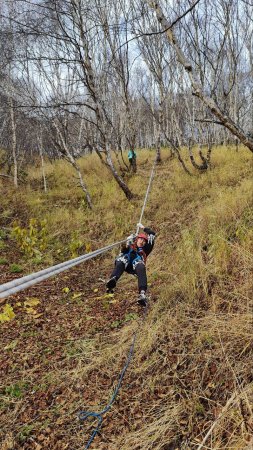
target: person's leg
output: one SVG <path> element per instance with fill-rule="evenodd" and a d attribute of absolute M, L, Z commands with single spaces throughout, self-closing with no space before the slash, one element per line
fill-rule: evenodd
<path fill-rule="evenodd" d="M 115 262 L 115 266 L 111 274 L 110 279 L 106 282 L 107 291 L 110 291 L 114 289 L 118 280 L 121 276 L 125 270 L 127 262 L 129 261 L 124 256 L 120 256 L 122 257 L 117 258 Z"/>
<path fill-rule="evenodd" d="M 147 282 L 146 267 L 143 261 L 138 261 L 134 268 L 136 275 L 137 273 L 138 280 L 138 284 L 139 292 L 143 291 L 146 292 L 147 288 Z"/>
<path fill-rule="evenodd" d="M 132 164 L 133 172 L 136 173 L 137 169 L 136 158 L 134 158 Z"/>
<path fill-rule="evenodd" d="M 147 286 L 147 280 L 146 269 L 145 265 L 143 261 L 138 261 L 135 265 L 134 270 L 135 268 L 135 273 L 137 274 L 138 280 L 139 296 L 138 300 L 137 300 L 140 306 L 146 307 L 147 305 L 147 298 L 146 294 Z"/>
<path fill-rule="evenodd" d="M 111 278 L 114 277 L 118 280 L 123 273 L 125 269 L 125 265 L 122 261 L 118 261 L 116 260 L 115 266 L 111 274 Z"/>

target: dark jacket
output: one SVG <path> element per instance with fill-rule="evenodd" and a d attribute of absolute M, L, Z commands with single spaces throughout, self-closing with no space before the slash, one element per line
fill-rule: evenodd
<path fill-rule="evenodd" d="M 151 230 L 152 229 L 146 227 L 143 231 L 148 235 L 148 241 L 143 247 L 139 248 L 138 248 L 136 244 L 137 238 L 136 236 L 133 242 L 129 247 L 125 244 L 121 247 L 121 251 L 123 255 L 128 255 L 129 257 L 129 261 L 130 263 L 135 260 L 139 255 L 144 262 L 145 262 L 147 257 L 151 252 L 153 248 L 154 244 L 155 236 L 155 232 Z"/>
<path fill-rule="evenodd" d="M 148 242 L 144 245 L 143 250 L 145 253 L 147 257 L 151 252 L 153 248 L 154 244 L 155 236 L 156 233 L 152 230 L 151 229 L 146 227 L 143 231 L 148 235 Z"/>

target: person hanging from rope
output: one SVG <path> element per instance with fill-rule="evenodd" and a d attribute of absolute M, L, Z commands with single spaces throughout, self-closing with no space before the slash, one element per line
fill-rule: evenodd
<path fill-rule="evenodd" d="M 115 266 L 109 279 L 106 284 L 107 292 L 112 294 L 117 282 L 125 270 L 129 274 L 137 275 L 138 279 L 139 296 L 137 302 L 142 306 L 147 306 L 147 298 L 146 294 L 147 288 L 146 259 L 153 249 L 155 237 L 155 232 L 139 223 L 137 226 L 144 231 L 136 235 L 132 234 L 127 238 L 126 243 L 122 244 L 121 252 L 115 260 Z"/>
<path fill-rule="evenodd" d="M 131 148 L 128 153 L 128 158 L 130 166 L 130 169 L 135 173 L 137 168 L 136 163 L 136 154 L 135 150 Z"/>

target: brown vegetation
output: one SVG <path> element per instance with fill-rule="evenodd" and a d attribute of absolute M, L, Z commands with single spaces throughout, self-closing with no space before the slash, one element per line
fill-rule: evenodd
<path fill-rule="evenodd" d="M 252 357 L 253 353 L 252 326 L 252 157 L 243 149 L 219 147 L 213 150 L 212 170 L 188 177 L 164 149 L 147 205 L 144 221 L 158 231 L 156 246 L 148 261 L 150 304 L 148 316 L 139 332 L 133 360 L 126 374 L 121 391 L 110 412 L 106 415 L 101 432 L 90 448 L 102 450 L 230 449 L 250 449 L 253 423 L 252 411 L 253 391 Z M 108 254 L 12 297 L 7 301 L 16 315 L 12 320 L 1 324 L 0 419 L 1 425 L 0 440 L 2 449 L 80 449 L 85 447 L 92 429 L 92 423 L 80 424 L 77 417 L 81 409 L 101 410 L 109 400 L 127 355 L 140 312 L 133 302 L 136 296 L 136 280 L 130 276 L 123 277 L 113 298 L 105 295 L 103 281 L 110 271 L 114 255 Z M 11 269 L 15 263 L 26 273 L 69 258 L 89 248 L 93 250 L 121 238 L 135 229 L 153 161 L 154 153 L 143 151 L 139 153 L 139 172 L 128 180 L 130 189 L 139 196 L 130 204 L 105 169 L 94 164 L 93 156 L 80 159 L 79 165 L 89 184 L 95 207 L 91 212 L 84 203 L 79 188 L 72 185 L 69 167 L 63 162 L 45 166 L 48 183 L 48 193 L 42 192 L 41 173 L 31 168 L 28 178 L 33 187 L 25 186 L 18 193 L 1 181 L 1 237 L 0 241 L 1 283 L 20 275 Z M 30 257 L 26 255 L 11 232 L 14 221 L 18 219 L 20 227 L 28 230 L 30 218 L 46 221 L 46 248 L 38 252 L 39 238 Z"/>

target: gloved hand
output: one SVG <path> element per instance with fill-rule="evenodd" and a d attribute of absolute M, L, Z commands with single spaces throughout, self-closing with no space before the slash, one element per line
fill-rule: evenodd
<path fill-rule="evenodd" d="M 140 223 L 138 223 L 137 226 L 139 228 L 144 229 L 145 227 Z"/>
<path fill-rule="evenodd" d="M 126 243 L 126 247 L 129 247 L 132 243 L 133 245 L 134 240 L 136 237 L 136 235 L 135 234 L 131 234 L 131 235 L 127 237 Z"/>

